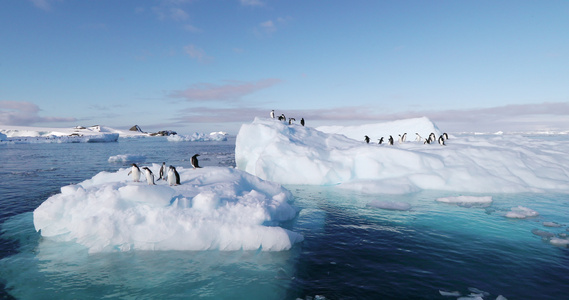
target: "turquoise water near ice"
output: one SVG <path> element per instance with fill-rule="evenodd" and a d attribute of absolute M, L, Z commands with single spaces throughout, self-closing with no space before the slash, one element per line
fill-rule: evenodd
<path fill-rule="evenodd" d="M 0 298 L 35 299 L 154 299 L 173 298 L 196 299 L 304 299 L 319 296 L 329 299 L 455 299 L 440 295 L 439 290 L 457 291 L 464 296 L 478 290 L 486 292 L 483 299 L 494 299 L 499 295 L 512 299 L 565 299 L 569 293 L 569 249 L 553 245 L 531 232 L 535 228 L 557 234 L 568 234 L 569 195 L 563 194 L 469 194 L 475 196 L 492 196 L 494 201 L 490 207 L 464 207 L 436 202 L 436 198 L 462 195 L 453 192 L 427 191 L 403 195 L 367 195 L 330 186 L 286 186 L 294 195 L 294 205 L 300 209 L 297 218 L 280 226 L 304 234 L 305 240 L 288 251 L 276 252 L 250 251 L 139 251 L 91 254 L 77 244 L 55 242 L 40 237 L 33 228 L 32 211 L 62 186 L 83 181 L 102 171 L 115 171 L 127 164 L 107 162 L 110 156 L 122 154 L 141 154 L 146 156 L 145 164 L 166 162 L 177 166 L 190 167 L 190 156 L 199 152 L 202 166 L 234 166 L 234 138 L 224 142 L 168 142 L 163 138 L 139 139 L 119 139 L 118 143 L 68 144 L 34 144 L 0 145 Z M 520 220 L 505 218 L 503 214 L 519 204 L 541 213 L 538 217 Z M 389 201 L 410 203 L 409 211 L 391 211 L 367 206 L 373 201 Z M 555 228 L 545 227 L 542 222 L 556 222 L 563 226 Z"/>

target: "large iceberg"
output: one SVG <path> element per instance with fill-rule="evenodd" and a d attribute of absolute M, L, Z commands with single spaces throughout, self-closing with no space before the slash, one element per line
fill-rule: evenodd
<path fill-rule="evenodd" d="M 278 184 L 264 181 L 242 171 L 231 168 L 209 167 L 197 169 L 178 169 L 182 184 L 171 186 L 164 180 L 156 181 L 156 185 L 148 185 L 146 181 L 134 182 L 129 174 L 130 168 L 124 168 L 114 173 L 102 172 L 81 183 L 62 187 L 61 192 L 47 199 L 33 213 L 34 225 L 43 237 L 59 241 L 73 241 L 86 247 L 90 253 L 97 252 L 140 250 L 251 250 L 278 251 L 290 249 L 294 244 L 303 240 L 301 235 L 278 226 L 280 222 L 290 220 L 296 216 L 297 210 L 288 203 L 293 199 L 291 193 Z M 154 164 L 149 168 L 157 175 L 160 165 Z"/>
<path fill-rule="evenodd" d="M 462 136 L 450 136 L 444 147 L 437 143 L 429 144 L 414 139 L 415 132 L 424 137 L 432 132 L 437 136 L 441 133 L 436 126 L 425 118 L 402 120 L 395 122 L 355 126 L 349 128 L 333 127 L 322 127 L 318 129 L 280 122 L 276 119 L 256 118 L 252 123 L 242 125 L 236 139 L 235 155 L 237 168 L 267 180 L 288 184 L 333 185 L 373 193 L 394 193 L 399 194 L 425 190 L 440 190 L 470 192 L 569 192 L 569 157 L 569 143 L 555 143 L 557 149 L 548 149 L 542 144 L 548 141 L 532 139 L 518 135 Z M 392 145 L 363 142 L 365 134 L 375 139 L 391 134 L 397 142 Z M 397 143 L 399 135 L 406 132 L 411 134 L 404 143 Z"/>

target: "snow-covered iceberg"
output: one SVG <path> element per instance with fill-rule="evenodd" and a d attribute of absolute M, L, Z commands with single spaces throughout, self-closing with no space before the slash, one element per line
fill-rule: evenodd
<path fill-rule="evenodd" d="M 120 133 L 110 128 L 97 125 L 89 127 L 59 128 L 46 128 L 19 126 L 11 126 L 0 128 L 0 134 L 7 136 L 4 138 L 0 138 L 0 141 L 11 143 L 76 143 L 99 142 L 115 142 L 118 140 Z"/>
<path fill-rule="evenodd" d="M 181 181 L 180 185 L 169 186 L 164 180 L 156 181 L 156 185 L 148 185 L 146 181 L 136 182 L 128 174 L 131 168 L 124 168 L 114 173 L 102 172 L 81 183 L 62 187 L 61 192 L 47 199 L 33 213 L 34 225 L 43 237 L 59 241 L 73 241 L 88 248 L 89 252 L 145 250 L 249 250 L 278 251 L 290 249 L 294 244 L 303 240 L 303 236 L 278 226 L 280 222 L 290 220 L 296 216 L 297 210 L 288 203 L 293 199 L 291 193 L 278 184 L 265 181 L 239 170 L 231 168 L 210 167 L 198 169 L 178 169 Z M 157 175 L 160 165 L 154 164 L 149 168 Z"/>
<path fill-rule="evenodd" d="M 419 133 L 424 138 L 427 132 L 440 133 L 437 127 L 425 118 L 405 120 L 395 122 L 366 125 L 344 129 L 337 127 L 324 129 L 328 131 L 343 132 L 352 137 L 335 133 L 327 133 L 313 128 L 287 124 L 273 119 L 257 118 L 251 123 L 242 125 L 236 139 L 236 167 L 264 179 L 286 184 L 335 185 L 371 193 L 406 193 L 424 190 L 440 190 L 470 192 L 569 192 L 569 143 L 554 143 L 555 148 L 544 147 L 545 140 L 538 142 L 519 135 L 463 136 L 450 136 L 445 145 L 417 143 L 410 135 L 404 143 L 395 142 L 393 146 L 374 143 L 367 144 L 362 140 L 365 135 L 375 138 L 389 134 L 395 137 L 406 132 Z"/>

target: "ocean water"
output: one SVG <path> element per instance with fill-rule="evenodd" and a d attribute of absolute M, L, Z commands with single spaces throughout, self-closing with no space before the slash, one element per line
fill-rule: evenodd
<path fill-rule="evenodd" d="M 451 192 L 427 191 L 402 195 L 368 195 L 331 186 L 286 186 L 294 195 L 294 205 L 300 209 L 297 218 L 280 226 L 304 234 L 305 240 L 288 251 L 276 252 L 250 251 L 142 251 L 90 254 L 75 243 L 60 243 L 41 238 L 34 230 L 32 215 L 34 209 L 63 186 L 80 182 L 102 171 L 115 171 L 129 163 L 108 163 L 108 157 L 121 154 L 145 155 L 144 164 L 163 162 L 189 168 L 191 155 L 199 152 L 201 166 L 234 166 L 234 139 L 221 142 L 171 142 L 158 138 L 122 139 L 115 143 L 39 144 L 0 145 L 0 299 L 162 299 L 166 298 L 201 299 L 454 299 L 476 294 L 486 299 L 495 299 L 500 295 L 509 299 L 567 299 L 569 294 L 569 248 L 552 245 L 547 239 L 532 233 L 536 229 L 562 236 L 569 233 L 569 194 L 467 194 L 474 196 L 493 196 L 491 207 L 467 207 L 436 202 L 436 198 L 463 195 Z M 539 212 L 539 217 L 518 220 L 504 217 L 506 212 L 520 204 Z M 375 200 L 410 204 L 411 209 L 404 211 L 385 210 L 370 206 Z M 545 227 L 542 222 L 557 222 L 561 227 Z"/>

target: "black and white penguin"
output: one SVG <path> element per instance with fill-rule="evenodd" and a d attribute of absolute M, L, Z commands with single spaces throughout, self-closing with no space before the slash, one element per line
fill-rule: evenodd
<path fill-rule="evenodd" d="M 278 120 L 281 121 L 286 121 L 286 118 L 284 114 L 280 114 L 282 115 L 278 117 Z"/>
<path fill-rule="evenodd" d="M 180 183 L 180 178 L 179 174 L 175 168 L 175 167 L 170 165 L 168 171 L 168 182 L 170 186 L 175 185 L 179 185 Z"/>
<path fill-rule="evenodd" d="M 365 139 L 364 137 L 365 142 L 369 144 L 370 140 L 369 136 L 365 135 Z"/>
<path fill-rule="evenodd" d="M 379 140 L 378 144 L 382 145 L 381 144 L 383 143 L 384 139 L 382 136 Z"/>
<path fill-rule="evenodd" d="M 293 123 L 295 120 L 295 118 L 289 118 L 289 125 L 292 125 L 292 121 Z"/>
<path fill-rule="evenodd" d="M 167 173 L 167 169 L 166 168 L 165 162 L 164 161 L 159 171 L 159 178 L 156 180 L 166 180 Z"/>
<path fill-rule="evenodd" d="M 445 145 L 444 140 L 444 138 L 442 134 L 438 139 L 438 143 L 443 146 Z"/>
<path fill-rule="evenodd" d="M 418 142 L 423 140 L 423 138 L 417 133 L 416 132 L 416 137 L 415 141 Z"/>
<path fill-rule="evenodd" d="M 434 133 L 430 133 L 429 138 L 429 144 L 434 142 L 436 141 L 436 137 Z"/>
<path fill-rule="evenodd" d="M 198 154 L 194 154 L 196 155 L 192 156 L 191 160 L 191 164 L 195 170 L 195 168 L 202 168 L 199 165 L 198 161 L 197 156 L 201 156 Z"/>
<path fill-rule="evenodd" d="M 273 118 L 275 118 L 274 111 L 273 109 L 270 113 L 271 118 L 275 119 Z"/>
<path fill-rule="evenodd" d="M 138 166 L 134 163 L 132 163 L 131 171 L 129 171 L 128 175 L 133 174 L 133 181 L 135 182 L 139 182 L 141 174 L 141 172 Z"/>
<path fill-rule="evenodd" d="M 407 133 L 402 134 L 404 135 L 399 135 L 399 139 L 398 141 L 399 143 L 403 143 L 405 142 Z"/>
<path fill-rule="evenodd" d="M 390 134 L 389 140 L 388 138 L 388 143 L 389 145 L 393 145 L 394 144 L 394 140 L 392 136 Z"/>
<path fill-rule="evenodd" d="M 142 168 L 145 174 L 147 181 L 148 184 L 150 185 L 154 185 L 154 175 L 151 170 L 147 167 L 144 167 Z"/>
<path fill-rule="evenodd" d="M 302 117 L 300 123 L 303 127 L 305 124 L 304 117 L 303 119 Z"/>
<path fill-rule="evenodd" d="M 447 133 L 445 133 L 447 132 L 443 133 L 443 136 L 445 140 L 448 140 L 449 139 Z"/>

